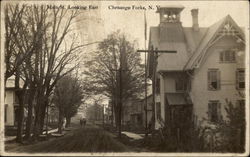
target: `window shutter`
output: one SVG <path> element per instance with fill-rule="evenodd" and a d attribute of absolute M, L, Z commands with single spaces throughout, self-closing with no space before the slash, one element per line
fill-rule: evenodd
<path fill-rule="evenodd" d="M 240 71 L 236 70 L 236 89 L 239 89 L 239 72 Z"/>
<path fill-rule="evenodd" d="M 221 86 L 220 83 L 221 85 L 220 81 L 221 83 L 220 72 L 218 69 L 217 74 L 217 83 L 218 87 L 217 85 L 218 88 L 217 89 L 219 90 Z"/>
<path fill-rule="evenodd" d="M 209 91 L 210 88 L 211 80 L 210 74 L 212 73 L 209 71 L 208 70 L 207 76 L 208 76 L 207 80 L 208 78 L 207 85 L 209 86 L 207 86 Z"/>
<path fill-rule="evenodd" d="M 235 51 L 232 51 L 232 61 L 236 61 L 235 54 L 236 54 Z"/>
<path fill-rule="evenodd" d="M 208 104 L 208 113 L 207 111 L 208 115 L 208 120 L 211 121 L 211 117 L 212 107 L 212 103 L 210 101 Z"/>
<path fill-rule="evenodd" d="M 217 110 L 218 120 L 221 121 L 222 120 L 221 107 L 221 103 L 219 101 L 217 104 Z"/>
<path fill-rule="evenodd" d="M 220 61 L 223 61 L 223 52 L 220 52 Z"/>

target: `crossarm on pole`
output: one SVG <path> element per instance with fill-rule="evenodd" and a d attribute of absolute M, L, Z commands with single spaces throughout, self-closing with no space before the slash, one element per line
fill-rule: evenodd
<path fill-rule="evenodd" d="M 177 51 L 171 50 L 137 50 L 137 52 L 145 52 L 146 53 L 151 52 L 164 53 L 177 53 Z"/>

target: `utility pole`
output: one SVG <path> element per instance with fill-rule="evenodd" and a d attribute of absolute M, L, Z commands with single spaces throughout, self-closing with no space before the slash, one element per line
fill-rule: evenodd
<path fill-rule="evenodd" d="M 46 121 L 46 136 L 48 136 L 48 130 L 49 116 L 49 105 L 48 103 L 46 110 L 47 115 L 45 116 L 47 116 Z"/>
<path fill-rule="evenodd" d="M 156 72 L 157 62 L 158 64 L 157 60 L 159 56 L 158 57 L 158 53 L 176 53 L 176 51 L 172 50 L 171 51 L 167 50 L 158 50 L 157 47 L 154 51 L 153 45 L 150 49 L 151 50 L 137 50 L 137 52 L 144 53 L 145 53 L 145 106 L 146 104 L 145 109 L 145 121 L 146 125 L 145 126 L 146 132 L 145 136 L 147 137 L 148 133 L 147 120 L 148 122 L 147 117 L 147 85 L 146 80 L 147 82 L 147 75 L 146 77 L 147 72 L 147 68 L 146 68 L 147 66 L 146 53 L 152 53 L 153 57 L 154 57 L 153 66 L 153 74 L 152 78 L 153 92 L 152 96 L 153 100 L 153 104 L 152 109 L 153 113 L 152 114 L 153 128 L 155 125 L 155 84 Z"/>
<path fill-rule="evenodd" d="M 146 129 L 145 137 L 149 136 L 148 135 L 148 126 L 147 121 L 148 123 L 147 116 L 147 57 L 146 59 L 147 55 L 145 52 L 145 131 Z M 146 39 L 145 41 L 145 49 L 146 47 Z"/>
<path fill-rule="evenodd" d="M 113 71 L 117 71 L 117 73 L 116 74 L 118 73 L 119 71 L 118 77 L 117 74 L 116 77 L 118 83 L 119 82 L 119 88 L 119 89 L 118 88 L 118 84 L 116 89 L 118 90 L 119 90 L 119 100 L 118 111 L 117 109 L 118 113 L 118 114 L 119 115 L 114 117 L 116 118 L 117 116 L 117 120 L 115 119 L 115 121 L 118 126 L 117 125 L 118 131 L 118 137 L 121 138 L 122 122 L 122 104 L 123 106 L 122 99 L 122 95 L 123 91 L 122 80 L 123 82 L 122 77 L 123 77 L 122 72 L 127 70 L 123 68 L 125 67 L 126 68 L 124 65 L 125 64 L 124 60 L 125 62 L 126 45 L 125 42 L 125 38 L 124 38 L 122 43 L 122 47 L 120 53 L 120 65 L 119 69 L 112 69 Z M 119 76 L 119 80 L 120 81 L 118 81 L 118 78 Z"/>
<path fill-rule="evenodd" d="M 125 38 L 123 38 L 122 47 L 121 51 L 120 52 L 120 60 L 119 75 L 119 80 L 120 90 L 119 95 L 120 99 L 119 104 L 120 102 L 119 109 L 119 122 L 118 133 L 119 131 L 118 135 L 120 139 L 121 138 L 122 124 L 122 104 L 123 106 L 122 100 L 123 102 L 122 96 L 123 90 L 122 79 L 123 75 L 122 77 L 122 72 L 126 70 L 124 68 L 125 60 L 126 46 L 125 42 Z"/>
<path fill-rule="evenodd" d="M 121 132 L 122 128 L 121 130 L 122 124 L 121 125 L 122 121 L 122 67 L 120 66 L 119 73 L 120 75 L 119 80 L 120 84 L 119 82 L 120 86 L 120 90 L 119 94 L 120 100 L 119 115 L 119 138 L 121 138 Z M 122 59 L 121 58 L 120 65 L 121 63 Z"/>
<path fill-rule="evenodd" d="M 103 104 L 103 129 L 105 125 L 105 121 L 104 123 L 105 119 L 105 104 Z"/>

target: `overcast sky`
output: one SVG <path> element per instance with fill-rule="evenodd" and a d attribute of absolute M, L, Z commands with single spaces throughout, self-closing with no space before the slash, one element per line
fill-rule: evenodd
<path fill-rule="evenodd" d="M 174 5 L 179 4 L 185 7 L 181 14 L 181 21 L 183 26 L 188 27 L 192 26 L 192 18 L 190 10 L 194 8 L 199 8 L 199 27 L 207 27 L 211 25 L 227 15 L 230 14 L 237 24 L 241 26 L 248 27 L 249 22 L 248 12 L 249 3 L 246 1 L 238 1 L 240 2 L 232 1 L 172 1 L 168 2 L 160 1 L 146 1 L 148 2 L 140 1 L 127 1 L 119 2 L 107 1 L 101 3 L 101 14 L 104 21 L 104 34 L 106 35 L 115 30 L 120 29 L 128 34 L 134 39 L 138 40 L 139 44 L 139 47 L 144 48 L 144 10 L 111 10 L 107 7 L 111 5 L 118 6 L 129 6 L 133 5 L 138 6 L 143 6 L 147 7 L 151 4 L 155 9 L 153 10 L 147 10 L 146 12 L 148 31 L 150 26 L 157 26 L 159 23 L 159 15 L 160 14 L 156 13 L 156 5 Z"/>
<path fill-rule="evenodd" d="M 192 27 L 192 22 L 191 9 L 195 8 L 199 8 L 199 27 L 207 27 L 213 24 L 222 18 L 230 14 L 237 24 L 246 28 L 248 28 L 249 21 L 248 12 L 248 1 L 238 1 L 240 2 L 232 1 L 173 1 L 169 2 L 161 1 L 124 1 L 120 2 L 114 1 L 99 1 L 97 2 L 91 2 L 94 5 L 98 5 L 98 10 L 88 12 L 90 19 L 88 27 L 88 34 L 87 32 L 88 40 L 84 42 L 100 41 L 104 38 L 109 34 L 119 29 L 123 32 L 129 36 L 130 40 L 138 40 L 138 49 L 144 49 L 144 10 L 127 10 L 121 9 L 117 10 L 113 9 L 109 9 L 110 6 L 131 7 L 132 5 L 139 6 L 143 6 L 147 8 L 149 5 L 153 6 L 154 10 L 146 10 L 147 28 L 148 32 L 147 35 L 149 35 L 149 30 L 150 26 L 157 26 L 159 23 L 159 15 L 156 11 L 156 5 L 164 6 L 169 5 L 181 5 L 185 7 L 181 13 L 181 22 L 184 27 Z M 85 2 L 83 3 L 88 4 L 89 2 Z M 91 51 L 89 54 L 91 55 Z"/>
<path fill-rule="evenodd" d="M 249 13 L 248 9 L 249 5 L 248 1 L 167 1 L 122 1 L 121 2 L 115 1 L 70 1 L 59 1 L 55 2 L 43 1 L 37 1 L 36 4 L 45 4 L 66 5 L 71 4 L 83 6 L 95 5 L 98 6 L 98 9 L 92 10 L 86 10 L 84 15 L 78 18 L 83 18 L 88 17 L 87 20 L 83 20 L 80 24 L 77 25 L 81 37 L 82 43 L 90 43 L 102 40 L 109 34 L 119 29 L 123 32 L 128 35 L 131 40 L 138 40 L 138 49 L 144 49 L 144 10 L 123 10 L 125 9 L 119 10 L 109 9 L 109 6 L 131 7 L 132 5 L 145 7 L 152 6 L 155 10 L 146 10 L 147 25 L 148 35 L 150 26 L 157 26 L 159 23 L 159 15 L 156 11 L 156 5 L 164 6 L 169 5 L 181 5 L 185 7 L 181 14 L 181 22 L 184 27 L 192 27 L 192 18 L 190 10 L 194 8 L 199 8 L 199 27 L 207 27 L 213 24 L 222 18 L 230 14 L 231 16 L 239 26 L 242 26 L 248 29 L 249 23 Z M 91 56 L 91 50 L 87 51 L 87 53 Z M 30 3 L 35 4 L 31 1 L 27 1 L 24 3 Z"/>
<path fill-rule="evenodd" d="M 230 1 L 137 1 L 92 1 L 77 1 L 38 1 L 34 3 L 39 4 L 48 4 L 63 5 L 67 6 L 69 4 L 83 6 L 90 6 L 88 5 L 98 6 L 98 9 L 90 10 L 83 11 L 85 15 L 79 18 L 89 17 L 87 21 L 86 20 L 82 23 L 78 25 L 78 29 L 82 29 L 81 36 L 82 40 L 86 43 L 92 43 L 90 42 L 100 41 L 104 38 L 109 34 L 119 29 L 130 37 L 131 40 L 137 40 L 139 44 L 137 48 L 144 48 L 144 10 L 119 10 L 109 9 L 109 6 L 131 7 L 132 5 L 145 7 L 152 6 L 155 10 L 146 10 L 147 26 L 148 33 L 150 26 L 157 26 L 159 23 L 159 15 L 156 11 L 156 5 L 164 6 L 171 5 L 181 5 L 185 7 L 181 14 L 181 22 L 184 27 L 192 27 L 192 18 L 190 10 L 194 8 L 199 8 L 199 27 L 207 27 L 211 25 L 227 15 L 230 14 L 239 26 L 244 26 L 242 27 L 248 28 L 249 22 L 249 13 L 248 9 L 249 5 L 248 1 L 238 1 L 240 0 Z M 27 1 L 24 3 L 30 3 L 35 4 L 31 1 Z"/>

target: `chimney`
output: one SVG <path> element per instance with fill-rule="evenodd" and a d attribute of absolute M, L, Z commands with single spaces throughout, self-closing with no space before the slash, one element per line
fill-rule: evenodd
<path fill-rule="evenodd" d="M 193 24 L 193 26 L 192 26 L 194 31 L 199 31 L 198 17 L 198 9 L 192 9 L 191 12 Z"/>

